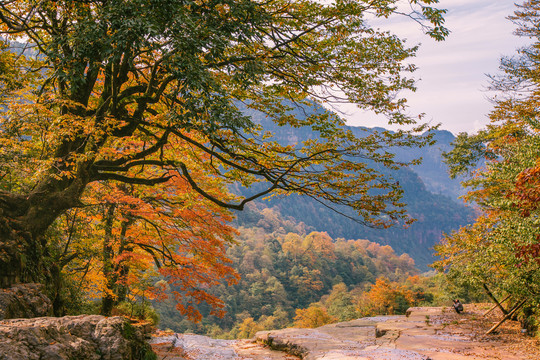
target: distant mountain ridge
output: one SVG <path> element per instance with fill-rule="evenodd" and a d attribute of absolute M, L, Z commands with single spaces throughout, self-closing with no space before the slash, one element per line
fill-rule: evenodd
<path fill-rule="evenodd" d="M 389 175 L 398 181 L 404 190 L 404 201 L 411 216 L 418 220 L 408 228 L 372 229 L 355 222 L 335 212 L 312 199 L 300 197 L 296 195 L 272 199 L 268 201 L 258 201 L 258 203 L 268 207 L 276 207 L 283 216 L 289 216 L 317 231 L 326 231 L 332 238 L 365 239 L 391 246 L 398 253 L 408 253 L 415 261 L 420 270 L 427 270 L 430 263 L 434 260 L 432 247 L 440 241 L 443 233 L 447 233 L 471 222 L 474 218 L 474 211 L 466 206 L 457 198 L 464 193 L 458 180 L 449 178 L 445 165 L 442 160 L 442 152 L 449 150 L 454 137 L 452 133 L 442 130 L 434 130 L 434 137 L 437 142 L 434 146 L 419 148 L 396 148 L 392 149 L 398 159 L 407 161 L 420 157 L 424 158 L 422 164 L 394 171 Z M 266 130 L 275 134 L 275 140 L 281 143 L 293 144 L 318 136 L 308 127 L 295 128 L 278 126 L 261 114 L 249 112 L 253 119 Z M 258 217 L 254 214 L 238 213 L 238 225 L 247 226 L 252 225 L 249 220 Z M 357 136 L 365 136 L 367 128 L 347 127 Z M 348 215 L 355 216 L 351 210 L 344 209 Z"/>
<path fill-rule="evenodd" d="M 411 148 L 407 151 L 398 151 L 398 158 L 408 160 L 415 158 L 422 157 L 423 161 L 420 165 L 411 166 L 412 170 L 417 173 L 424 183 L 429 191 L 435 194 L 442 194 L 448 196 L 459 203 L 463 203 L 458 198 L 467 192 L 461 185 L 462 178 L 452 179 L 449 177 L 447 165 L 442 161 L 442 154 L 452 149 L 451 143 L 455 140 L 455 136 L 451 132 L 444 130 L 434 130 L 434 137 L 436 144 L 428 148 Z"/>

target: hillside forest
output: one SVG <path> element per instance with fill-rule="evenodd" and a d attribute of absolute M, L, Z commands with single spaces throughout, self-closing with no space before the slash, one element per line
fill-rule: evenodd
<path fill-rule="evenodd" d="M 176 0 L 0 1 L 0 289 L 20 283 L 41 283 L 52 302 L 54 316 L 88 313 L 137 317 L 161 328 L 228 338 L 251 337 L 256 330 L 293 326 L 311 327 L 365 316 L 403 314 L 410 305 L 450 305 L 453 298 L 478 302 L 509 295 L 522 323 L 532 335 L 538 328 L 540 297 L 540 165 L 539 116 L 540 2 L 527 0 L 508 18 L 516 24 L 516 35 L 532 39 L 532 44 L 501 60 L 501 73 L 489 77 L 495 96 L 490 125 L 476 134 L 453 135 L 409 112 L 406 95 L 415 89 L 413 61 L 419 46 L 409 45 L 404 36 L 375 26 L 397 18 L 415 25 L 428 41 L 444 41 L 449 33 L 438 0 L 379 1 L 245 0 L 180 1 Z M 338 114 L 327 109 L 345 102 L 382 117 L 399 130 L 348 126 Z"/>
<path fill-rule="evenodd" d="M 403 314 L 411 306 L 449 304 L 454 297 L 467 301 L 478 301 L 486 298 L 482 292 L 463 286 L 456 286 L 446 281 L 444 277 L 433 273 L 421 275 L 411 257 L 406 254 L 397 255 L 390 246 L 361 239 L 356 240 L 334 239 L 324 232 L 311 231 L 304 223 L 298 223 L 294 218 L 282 216 L 277 209 L 264 207 L 257 209 L 252 205 L 250 210 L 260 216 L 249 227 L 239 226 L 238 244 L 227 251 L 227 257 L 233 261 L 232 267 L 239 271 L 240 281 L 232 286 L 218 286 L 213 291 L 226 301 L 226 314 L 221 318 L 209 315 L 209 308 L 204 305 L 199 310 L 205 315 L 200 323 L 193 323 L 182 317 L 175 311 L 173 302 L 153 302 L 154 306 L 161 315 L 160 328 L 183 332 L 199 333 L 224 338 L 251 338 L 256 331 L 276 329 L 292 326 L 299 327 L 316 327 L 329 323 L 382 314 Z"/>

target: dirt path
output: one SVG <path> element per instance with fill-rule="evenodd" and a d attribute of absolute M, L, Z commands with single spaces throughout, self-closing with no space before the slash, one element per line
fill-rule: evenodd
<path fill-rule="evenodd" d="M 521 334 L 520 324 L 515 321 L 506 321 L 494 334 L 484 335 L 488 330 L 503 317 L 502 312 L 498 309 L 489 314 L 487 317 L 481 316 L 487 309 L 491 308 L 492 304 L 471 304 L 465 306 L 465 313 L 459 315 L 452 311 L 448 311 L 431 319 L 431 323 L 435 326 L 439 327 L 438 334 L 443 337 L 471 342 L 471 348 L 462 352 L 474 356 L 480 359 L 521 360 L 540 360 L 540 340 Z"/>

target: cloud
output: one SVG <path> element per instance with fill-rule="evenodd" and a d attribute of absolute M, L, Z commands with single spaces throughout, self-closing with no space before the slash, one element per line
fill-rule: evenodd
<path fill-rule="evenodd" d="M 455 133 L 463 131 L 474 132 L 489 122 L 487 115 L 493 105 L 487 100 L 488 94 L 484 91 L 489 82 L 485 74 L 497 74 L 500 56 L 514 54 L 516 49 L 526 43 L 513 35 L 514 25 L 506 18 L 516 9 L 512 1 L 475 0 L 442 0 L 439 7 L 449 9 L 446 18 L 446 25 L 452 32 L 445 42 L 435 42 L 419 33 L 418 25 L 403 19 L 395 20 L 389 27 L 392 31 L 407 38 L 410 45 L 422 43 L 421 47 L 413 61 L 420 69 L 414 73 L 414 78 L 419 80 L 417 93 L 403 95 L 410 99 L 411 113 L 426 113 L 428 119 L 442 123 L 442 127 Z M 347 118 L 352 125 L 384 126 L 384 121 L 362 112 L 354 111 L 349 106 Z"/>

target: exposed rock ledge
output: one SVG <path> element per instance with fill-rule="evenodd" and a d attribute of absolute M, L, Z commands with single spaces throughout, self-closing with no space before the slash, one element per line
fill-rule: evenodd
<path fill-rule="evenodd" d="M 509 360 L 540 360 L 540 343 L 533 338 L 521 335 L 519 323 L 510 321 L 501 326 L 498 333 L 486 336 L 483 334 L 503 315 L 496 310 L 486 317 L 481 316 L 492 304 L 467 304 L 464 313 L 458 315 L 450 308 L 433 307 L 411 308 L 408 316 L 379 316 L 324 326 L 316 329 L 301 329 L 289 328 L 281 330 L 259 332 L 256 336 L 258 343 L 248 340 L 218 340 L 199 335 L 187 334 L 173 334 L 154 338 L 152 345 L 161 359 L 174 360 L 290 360 L 294 359 L 313 360 L 488 360 L 500 359 Z M 259 343 L 264 343 L 275 349 L 283 351 L 272 351 Z"/>
<path fill-rule="evenodd" d="M 300 329 L 290 328 L 281 330 L 258 332 L 255 339 L 269 346 L 298 356 L 304 360 L 375 360 L 384 359 L 399 360 L 431 360 L 498 359 L 511 360 L 540 359 L 540 350 L 533 340 L 519 335 L 519 328 L 514 328 L 501 330 L 501 334 L 492 336 L 483 336 L 484 331 L 491 326 L 491 321 L 487 319 L 480 320 L 482 312 L 467 311 L 459 315 L 449 308 L 409 308 L 409 316 L 382 316 L 355 320 L 347 322 L 323 326 L 316 329 Z"/>
<path fill-rule="evenodd" d="M 105 317 L 98 315 L 82 315 L 58 318 L 46 317 L 30 319 L 16 319 L 0 321 L 0 360 L 125 360 L 140 360 L 152 358 L 151 348 L 145 341 L 143 332 L 131 324 L 125 317 Z"/>

